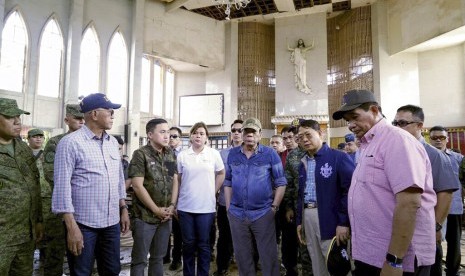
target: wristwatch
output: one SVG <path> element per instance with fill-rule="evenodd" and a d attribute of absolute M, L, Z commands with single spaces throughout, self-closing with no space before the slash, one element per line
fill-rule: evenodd
<path fill-rule="evenodd" d="M 441 231 L 443 227 L 442 226 L 440 223 L 436 222 L 436 232 Z"/>
<path fill-rule="evenodd" d="M 120 212 L 124 211 L 123 210 L 123 209 L 127 209 L 128 211 L 129 207 L 128 209 L 128 205 L 125 204 L 125 205 L 120 206 Z"/>
<path fill-rule="evenodd" d="M 395 255 L 388 253 L 386 255 L 386 261 L 391 264 L 396 265 L 402 265 L 403 259 L 398 257 Z"/>

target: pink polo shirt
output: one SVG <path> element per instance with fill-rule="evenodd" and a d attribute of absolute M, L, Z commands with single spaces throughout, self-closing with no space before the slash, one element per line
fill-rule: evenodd
<path fill-rule="evenodd" d="M 416 255 L 419 266 L 430 265 L 435 262 L 435 222 L 434 207 L 436 203 L 436 196 L 433 190 L 431 167 L 427 154 L 422 144 L 406 131 L 389 125 L 384 118 L 368 131 L 361 140 L 361 152 L 358 163 L 353 175 L 348 200 L 348 209 L 352 233 L 352 251 L 354 259 L 380 268 L 383 266 L 391 238 L 393 215 L 396 201 L 395 195 L 411 186 L 422 188 L 421 206 L 417 213 L 414 236 L 403 261 L 403 271 L 414 272 L 414 259 Z"/>

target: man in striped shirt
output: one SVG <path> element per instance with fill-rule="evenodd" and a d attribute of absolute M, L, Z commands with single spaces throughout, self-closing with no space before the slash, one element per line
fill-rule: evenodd
<path fill-rule="evenodd" d="M 126 196 L 123 171 L 116 139 L 105 131 L 112 128 L 114 109 L 120 108 L 121 104 L 112 104 L 103 93 L 94 93 L 84 98 L 81 103 L 81 110 L 84 114 L 85 124 L 82 128 L 64 137 L 57 146 L 54 167 L 54 187 L 52 199 L 52 211 L 57 214 L 62 214 L 66 226 L 67 254 L 71 275 L 91 275 L 94 261 L 96 258 L 98 269 L 100 275 L 119 275 L 120 269 L 120 231 L 124 233 L 129 230 L 129 219 L 125 200 Z"/>

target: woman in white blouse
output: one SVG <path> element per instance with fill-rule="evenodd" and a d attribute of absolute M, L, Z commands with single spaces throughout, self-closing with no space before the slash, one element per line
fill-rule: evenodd
<path fill-rule="evenodd" d="M 179 196 L 177 204 L 177 208 L 183 241 L 183 271 L 184 275 L 189 275 L 208 276 L 210 265 L 210 258 L 211 254 L 210 249 L 209 235 L 211 227 L 214 222 L 216 207 L 216 193 L 220 188 L 224 180 L 225 175 L 223 162 L 218 151 L 207 146 L 208 136 L 208 130 L 206 126 L 203 122 L 198 122 L 190 129 L 190 139 L 191 147 L 179 153 L 177 161 L 180 184 Z M 195 252 L 197 252 L 197 274 L 195 270 Z"/>

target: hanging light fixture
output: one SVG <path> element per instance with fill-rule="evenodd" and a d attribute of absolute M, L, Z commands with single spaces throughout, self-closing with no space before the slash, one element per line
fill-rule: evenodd
<path fill-rule="evenodd" d="M 233 7 L 237 10 L 241 9 L 239 8 L 244 8 L 252 1 L 250 0 L 214 0 L 216 4 L 217 8 L 221 9 L 224 7 L 226 16 L 226 20 L 230 20 L 231 7 Z"/>

